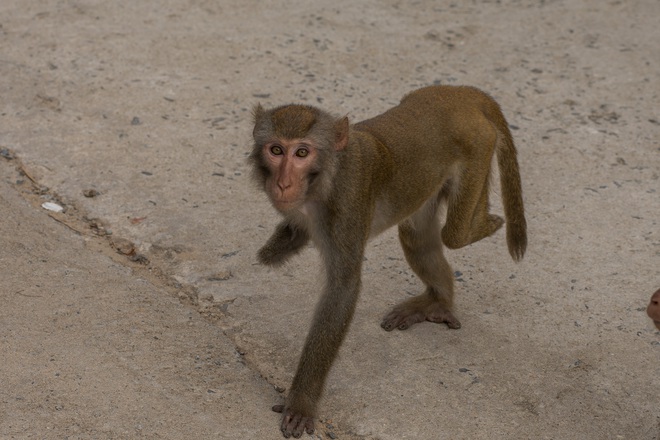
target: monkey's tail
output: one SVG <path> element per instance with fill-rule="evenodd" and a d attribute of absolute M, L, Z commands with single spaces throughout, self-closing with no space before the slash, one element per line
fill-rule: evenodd
<path fill-rule="evenodd" d="M 506 121 L 502 115 L 502 122 L 497 124 L 499 128 L 497 151 L 497 158 L 500 175 L 501 188 L 504 212 L 506 220 L 506 232 L 508 249 L 510 254 L 515 261 L 519 261 L 523 258 L 527 245 L 527 229 L 522 194 L 522 189 L 517 155 L 512 136 Z"/>

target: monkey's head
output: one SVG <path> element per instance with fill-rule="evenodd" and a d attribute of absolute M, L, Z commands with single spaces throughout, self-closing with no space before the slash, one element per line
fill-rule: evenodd
<path fill-rule="evenodd" d="M 647 312 L 648 316 L 652 319 L 657 329 L 660 330 L 660 289 L 658 289 L 652 296 L 649 304 L 647 308 Z"/>
<path fill-rule="evenodd" d="M 253 177 L 268 195 L 275 208 L 283 213 L 302 207 L 306 201 L 324 200 L 328 195 L 338 162 L 337 153 L 343 150 L 348 144 L 348 117 L 336 118 L 314 107 L 301 105 L 287 105 L 264 111 L 260 104 L 254 108 L 254 147 L 249 159 L 253 165 Z"/>

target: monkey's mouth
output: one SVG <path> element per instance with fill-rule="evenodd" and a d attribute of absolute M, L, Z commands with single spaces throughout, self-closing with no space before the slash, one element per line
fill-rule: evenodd
<path fill-rule="evenodd" d="M 660 329 L 660 321 L 654 320 L 653 321 L 653 322 L 655 326 L 659 331 Z"/>
<path fill-rule="evenodd" d="M 292 210 L 298 207 L 299 205 L 299 200 L 296 199 L 292 200 L 273 199 L 272 202 L 275 208 L 280 211 L 283 212 Z"/>

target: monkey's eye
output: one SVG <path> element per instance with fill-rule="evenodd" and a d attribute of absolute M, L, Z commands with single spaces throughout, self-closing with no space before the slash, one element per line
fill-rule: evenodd
<path fill-rule="evenodd" d="M 297 157 L 303 158 L 309 155 L 309 150 L 306 148 L 300 148 L 295 153 Z"/>
<path fill-rule="evenodd" d="M 270 152 L 274 155 L 281 155 L 283 154 L 283 150 L 281 146 L 277 145 L 274 145 L 270 147 Z"/>

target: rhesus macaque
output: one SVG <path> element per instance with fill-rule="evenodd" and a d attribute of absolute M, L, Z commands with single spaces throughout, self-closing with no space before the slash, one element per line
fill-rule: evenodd
<path fill-rule="evenodd" d="M 660 289 L 658 289 L 652 296 L 649 304 L 647 308 L 647 315 L 652 319 L 654 324 L 659 331 L 660 329 Z"/>
<path fill-rule="evenodd" d="M 517 261 L 523 258 L 527 243 L 521 184 L 515 148 L 508 125 L 497 103 L 485 93 L 470 87 L 434 86 L 414 91 L 403 98 L 399 105 L 374 118 L 350 125 L 347 117 L 335 117 L 317 108 L 303 105 L 287 105 L 267 110 L 258 105 L 254 109 L 254 148 L 250 156 L 254 178 L 284 218 L 258 253 L 258 260 L 265 265 L 278 266 L 298 252 L 311 240 L 321 252 L 325 273 L 325 283 L 286 403 L 272 408 L 283 414 L 281 430 L 285 437 L 299 437 L 304 432 L 313 433 L 315 416 L 326 378 L 351 321 L 360 289 L 362 261 L 367 240 L 396 224 L 407 262 L 427 287 L 424 292 L 397 305 L 381 322 L 382 329 L 403 330 L 418 322 L 427 321 L 446 324 L 450 328 L 459 329 L 461 324 L 451 311 L 454 292 L 452 271 L 443 254 L 442 244 L 455 250 L 489 236 L 502 226 L 504 219 L 489 213 L 489 180 L 493 153 L 497 152 L 509 253 Z M 446 204 L 446 219 L 442 228 L 438 216 Z"/>

